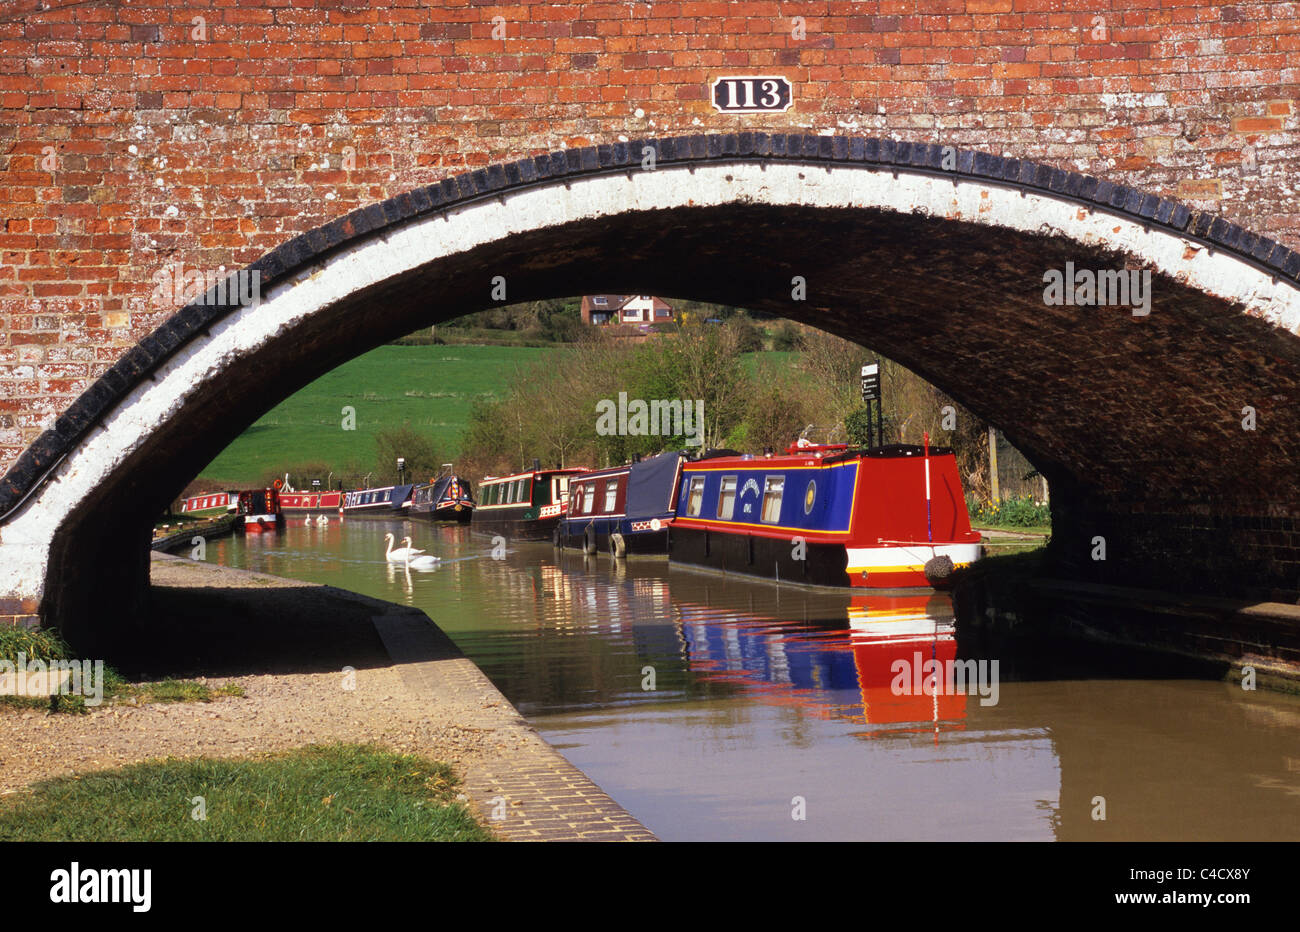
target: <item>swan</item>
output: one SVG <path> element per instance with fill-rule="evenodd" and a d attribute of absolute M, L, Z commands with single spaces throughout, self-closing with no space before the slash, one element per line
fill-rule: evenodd
<path fill-rule="evenodd" d="M 391 547 L 394 541 L 394 536 L 391 532 L 384 536 L 388 546 L 386 553 L 386 559 L 390 562 L 404 562 L 408 556 L 415 556 L 424 552 L 422 551 L 413 551 L 409 546 L 395 550 Z M 409 544 L 410 538 L 405 538 L 404 542 Z"/>
<path fill-rule="evenodd" d="M 307 517 L 304 521 L 304 526 L 309 526 L 312 522 L 311 518 Z"/>
<path fill-rule="evenodd" d="M 404 563 L 405 569 L 431 569 L 436 567 L 440 561 L 438 557 L 425 554 L 420 556 L 412 557 L 408 556 Z"/>
<path fill-rule="evenodd" d="M 316 519 L 315 523 L 319 526 L 324 526 L 329 524 L 329 519 L 327 515 L 321 514 Z"/>
<path fill-rule="evenodd" d="M 438 557 L 426 554 L 424 550 L 417 550 L 410 547 L 411 537 L 405 537 L 402 542 L 408 545 L 405 549 L 407 555 L 403 561 L 407 568 L 425 569 L 435 567 L 440 561 Z"/>

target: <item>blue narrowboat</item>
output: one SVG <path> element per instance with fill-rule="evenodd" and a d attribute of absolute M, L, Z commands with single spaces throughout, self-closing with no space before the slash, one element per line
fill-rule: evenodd
<path fill-rule="evenodd" d="M 606 553 L 615 558 L 631 555 L 666 555 L 668 527 L 674 515 L 676 491 L 686 454 L 682 451 L 672 451 L 624 465 L 590 472 L 570 481 L 568 511 L 555 530 L 554 542 L 557 546 L 582 550 L 587 554 Z"/>
<path fill-rule="evenodd" d="M 464 524 L 470 521 L 475 505 L 470 485 L 463 477 L 452 474 L 442 476 L 425 485 L 417 486 L 411 495 L 408 513 L 413 516 L 442 521 L 453 521 Z"/>
<path fill-rule="evenodd" d="M 345 493 L 341 509 L 343 515 L 351 517 L 365 516 L 392 517 L 396 514 L 404 514 L 415 485 L 407 484 L 388 487 L 353 490 Z"/>
<path fill-rule="evenodd" d="M 981 537 L 971 529 L 956 460 L 951 449 L 899 444 L 854 451 L 843 445 L 819 445 L 803 443 L 788 447 L 785 455 L 715 457 L 684 463 L 669 539 L 670 561 L 802 584 L 868 588 L 927 587 L 943 585 L 953 570 L 970 564 L 982 556 Z"/>

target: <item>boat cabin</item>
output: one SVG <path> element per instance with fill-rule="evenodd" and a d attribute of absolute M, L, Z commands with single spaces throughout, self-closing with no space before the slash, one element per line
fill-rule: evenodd
<path fill-rule="evenodd" d="M 553 531 L 568 505 L 570 480 L 589 471 L 582 467 L 548 469 L 535 468 L 526 472 L 502 477 L 487 477 L 481 481 L 478 490 L 478 502 L 471 519 L 471 528 L 484 533 L 502 534 L 513 539 L 536 540 L 551 539 Z"/>

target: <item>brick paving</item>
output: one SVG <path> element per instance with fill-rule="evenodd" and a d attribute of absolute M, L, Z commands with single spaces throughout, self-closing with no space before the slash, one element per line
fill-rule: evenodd
<path fill-rule="evenodd" d="M 463 788 L 484 821 L 498 836 L 511 841 L 654 841 L 655 836 L 539 736 L 490 681 L 422 612 L 411 611 L 376 616 L 373 621 L 407 689 L 438 702 L 453 702 L 472 710 L 462 725 L 515 733 L 509 754 L 492 754 L 465 767 Z"/>

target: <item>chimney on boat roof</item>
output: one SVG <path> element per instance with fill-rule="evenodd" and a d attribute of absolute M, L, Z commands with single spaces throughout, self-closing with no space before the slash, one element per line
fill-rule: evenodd
<path fill-rule="evenodd" d="M 540 471 L 540 460 L 537 458 L 533 458 L 533 471 Z"/>

